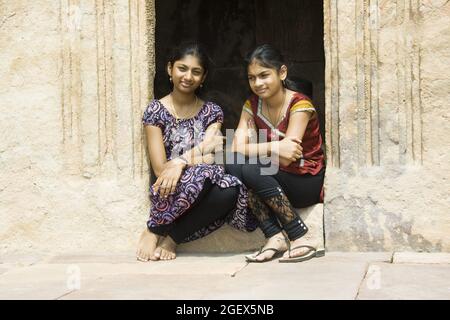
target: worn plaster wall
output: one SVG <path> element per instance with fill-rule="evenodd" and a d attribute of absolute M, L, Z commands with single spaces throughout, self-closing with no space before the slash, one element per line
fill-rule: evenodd
<path fill-rule="evenodd" d="M 450 66 L 450 2 L 437 0 L 358 0 L 342 1 L 330 0 L 325 2 L 326 94 L 326 120 L 328 167 L 326 179 L 325 219 L 326 243 L 329 250 L 377 251 L 383 250 L 450 251 L 450 140 L 449 136 Z"/>
<path fill-rule="evenodd" d="M 101 0 L 11 1 L 0 1 L 0 254 L 33 252 L 48 253 L 71 253 L 85 251 L 119 251 L 133 249 L 148 216 L 147 179 L 147 165 L 140 118 L 150 96 L 154 72 L 153 33 L 155 20 L 152 1 Z"/>

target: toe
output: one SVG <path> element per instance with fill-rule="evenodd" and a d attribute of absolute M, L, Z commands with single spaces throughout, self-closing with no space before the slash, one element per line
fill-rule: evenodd
<path fill-rule="evenodd" d="M 291 255 L 290 256 L 293 257 L 300 257 L 306 254 L 310 251 L 308 248 L 298 248 L 298 249 L 291 251 Z M 289 259 L 289 255 L 288 257 Z"/>
<path fill-rule="evenodd" d="M 272 257 L 271 253 L 267 252 L 264 253 L 259 255 L 257 258 L 258 261 L 264 261 L 270 259 Z"/>
<path fill-rule="evenodd" d="M 302 248 L 298 250 L 295 254 L 295 256 L 301 256 L 307 254 L 310 250 L 306 248 Z"/>
<path fill-rule="evenodd" d="M 137 250 L 139 251 L 136 253 L 137 260 L 142 261 L 146 261 L 144 256 L 141 250 Z"/>
<path fill-rule="evenodd" d="M 160 260 L 161 254 L 161 248 L 156 248 L 153 254 L 150 259 L 154 261 L 158 260 L 159 258 Z"/>
<path fill-rule="evenodd" d="M 150 254 L 146 252 L 143 252 L 141 255 L 142 258 L 146 261 L 148 261 L 150 258 Z"/>

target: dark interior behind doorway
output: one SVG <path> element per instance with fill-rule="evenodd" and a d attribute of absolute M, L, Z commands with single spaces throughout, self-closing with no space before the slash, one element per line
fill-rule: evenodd
<path fill-rule="evenodd" d="M 323 39 L 323 1 L 315 0 L 223 0 L 218 1 L 204 0 L 156 0 L 156 62 L 155 97 L 160 98 L 169 93 L 170 88 L 166 71 L 167 58 L 171 48 L 182 41 L 189 40 L 197 40 L 205 45 L 214 63 L 214 71 L 209 75 L 206 98 L 218 103 L 223 109 L 225 114 L 224 128 L 236 128 L 243 103 L 249 93 L 243 61 L 244 56 L 257 45 L 264 43 L 271 43 L 280 49 L 289 63 L 289 75 L 303 78 L 313 82 L 313 100 L 320 114 L 322 129 L 324 133 L 324 73 L 325 69 Z"/>

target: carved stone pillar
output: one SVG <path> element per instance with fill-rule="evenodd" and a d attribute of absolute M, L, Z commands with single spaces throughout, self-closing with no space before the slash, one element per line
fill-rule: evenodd
<path fill-rule="evenodd" d="M 445 1 L 405 0 L 390 1 L 384 0 L 357 0 L 347 1 L 327 0 L 324 5 L 326 65 L 326 135 L 328 164 L 325 187 L 325 213 L 326 245 L 329 250 L 360 250 L 364 251 L 405 250 L 448 251 L 450 247 L 449 184 L 448 179 L 450 168 L 448 124 L 448 103 L 450 96 L 450 57 L 448 53 L 450 35 L 447 22 L 450 16 L 450 3 Z"/>
<path fill-rule="evenodd" d="M 1 130 L 0 149 L 0 161 L 2 172 L 0 179 L 0 227 L 1 253 L 47 252 L 51 253 L 117 251 L 133 251 L 148 214 L 148 181 L 146 153 L 143 140 L 141 116 L 152 94 L 154 67 L 154 2 L 150 0 L 75 0 L 39 1 L 0 1 L 0 80 L 0 126 Z"/>
<path fill-rule="evenodd" d="M 152 92 L 153 77 L 149 76 L 154 73 L 153 32 L 149 32 L 148 28 L 153 29 L 154 19 L 149 19 L 148 11 L 153 10 L 153 2 L 139 1 L 103 0 L 90 1 L 76 0 L 61 0 L 59 9 L 61 44 L 61 66 L 62 136 L 67 169 L 74 173 L 89 177 L 98 175 L 115 173 L 132 177 L 143 176 L 145 156 L 141 120 L 143 109 L 147 103 Z"/>

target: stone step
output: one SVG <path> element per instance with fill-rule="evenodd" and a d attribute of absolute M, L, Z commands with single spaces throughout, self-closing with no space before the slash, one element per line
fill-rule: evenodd
<path fill-rule="evenodd" d="M 263 246 L 265 242 L 262 232 L 258 229 L 253 232 L 245 232 L 234 229 L 228 225 L 224 225 L 223 227 L 205 237 L 192 242 L 183 244 L 178 247 L 178 252 L 203 253 L 238 253 L 256 250 Z M 296 209 L 300 216 L 305 222 L 309 229 L 308 233 L 303 238 L 306 244 L 311 245 L 315 247 L 319 250 L 324 248 L 323 204 L 317 204 L 308 208 Z"/>

